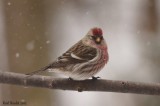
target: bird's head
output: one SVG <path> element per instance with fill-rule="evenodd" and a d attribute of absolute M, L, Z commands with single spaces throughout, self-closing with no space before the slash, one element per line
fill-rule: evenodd
<path fill-rule="evenodd" d="M 106 44 L 103 37 L 103 33 L 101 28 L 93 27 L 95 28 L 91 28 L 85 37 L 84 40 L 86 44 L 92 46 L 92 47 L 103 46 L 105 44 Z"/>

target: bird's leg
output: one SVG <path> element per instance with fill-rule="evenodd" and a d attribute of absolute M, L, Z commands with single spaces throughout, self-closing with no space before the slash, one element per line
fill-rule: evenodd
<path fill-rule="evenodd" d="M 92 80 L 98 80 L 100 77 L 99 76 L 97 77 L 92 76 Z"/>
<path fill-rule="evenodd" d="M 72 81 L 73 80 L 70 76 L 68 79 L 68 80 Z"/>

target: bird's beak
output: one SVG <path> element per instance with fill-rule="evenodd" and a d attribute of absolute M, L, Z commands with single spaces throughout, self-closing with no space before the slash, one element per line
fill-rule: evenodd
<path fill-rule="evenodd" d="M 96 40 L 97 43 L 100 43 L 101 41 L 100 37 L 97 37 Z"/>

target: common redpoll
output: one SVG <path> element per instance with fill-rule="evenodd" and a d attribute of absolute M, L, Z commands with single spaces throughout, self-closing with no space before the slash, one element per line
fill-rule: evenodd
<path fill-rule="evenodd" d="M 57 60 L 39 70 L 33 72 L 26 75 L 30 75 L 30 76 L 40 72 L 45 71 L 49 69 L 54 72 L 59 72 L 66 75 L 70 78 L 76 80 L 84 80 L 94 76 L 97 73 L 104 67 L 107 62 L 109 58 L 108 54 L 107 47 L 106 43 L 103 37 L 103 33 L 101 29 L 96 27 L 91 29 L 90 29 L 86 36 L 73 46 L 61 56 L 57 58 Z"/>

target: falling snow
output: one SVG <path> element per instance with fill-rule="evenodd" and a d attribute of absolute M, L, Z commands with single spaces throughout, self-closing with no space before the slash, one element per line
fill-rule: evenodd
<path fill-rule="evenodd" d="M 30 26 L 30 24 L 28 23 L 25 25 Z"/>
<path fill-rule="evenodd" d="M 19 58 L 20 56 L 21 55 L 17 52 L 15 55 L 16 58 Z"/>
<path fill-rule="evenodd" d="M 11 4 L 11 2 L 8 2 L 7 5 L 10 6 Z"/>
<path fill-rule="evenodd" d="M 33 50 L 35 46 L 35 42 L 34 41 L 30 41 L 32 42 L 27 43 L 26 48 L 27 50 L 32 51 Z"/>
<path fill-rule="evenodd" d="M 40 49 L 42 49 L 42 46 L 40 46 Z"/>
<path fill-rule="evenodd" d="M 46 44 L 49 44 L 51 42 L 48 40 L 47 39 Z"/>
<path fill-rule="evenodd" d="M 20 11 L 19 16 L 22 16 L 22 12 L 21 13 Z"/>

